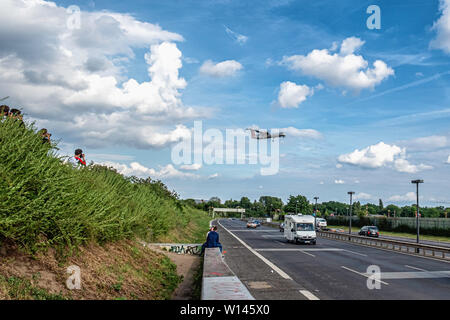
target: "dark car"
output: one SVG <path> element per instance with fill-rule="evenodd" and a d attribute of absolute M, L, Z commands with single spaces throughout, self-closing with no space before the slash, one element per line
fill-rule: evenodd
<path fill-rule="evenodd" d="M 358 233 L 359 235 L 364 236 L 375 237 L 379 237 L 379 231 L 377 227 L 375 226 L 363 226 Z"/>

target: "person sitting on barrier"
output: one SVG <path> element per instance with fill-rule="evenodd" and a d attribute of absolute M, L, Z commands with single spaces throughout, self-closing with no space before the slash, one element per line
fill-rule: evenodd
<path fill-rule="evenodd" d="M 219 241 L 219 235 L 217 232 L 217 226 L 214 226 L 210 232 L 208 233 L 206 241 L 202 246 L 202 250 L 201 253 L 202 256 L 206 248 L 213 248 L 217 247 L 219 248 L 221 253 L 222 253 L 222 246 Z"/>

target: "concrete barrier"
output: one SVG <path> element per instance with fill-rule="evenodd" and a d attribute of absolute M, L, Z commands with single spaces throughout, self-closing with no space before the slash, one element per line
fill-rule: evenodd
<path fill-rule="evenodd" d="M 205 248 L 201 300 L 255 300 L 243 283 L 239 279 L 231 270 L 227 265 L 223 259 L 219 248 Z"/>

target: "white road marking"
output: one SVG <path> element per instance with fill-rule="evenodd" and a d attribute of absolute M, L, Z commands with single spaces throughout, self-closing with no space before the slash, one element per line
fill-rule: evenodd
<path fill-rule="evenodd" d="M 312 254 L 305 251 L 306 250 L 301 250 L 298 252 L 301 252 L 305 254 L 310 256 L 314 257 L 316 256 Z"/>
<path fill-rule="evenodd" d="M 228 231 L 237 232 L 280 232 L 277 230 L 264 230 L 248 229 L 233 229 Z"/>
<path fill-rule="evenodd" d="M 320 299 L 310 292 L 311 291 L 305 290 L 299 290 L 299 292 L 305 296 L 308 300 L 320 300 Z"/>
<path fill-rule="evenodd" d="M 405 267 L 421 271 L 427 272 L 428 271 L 420 268 L 419 268 L 407 265 L 405 265 Z"/>
<path fill-rule="evenodd" d="M 365 254 L 360 253 L 345 249 L 344 250 L 344 251 L 358 255 L 367 257 L 367 255 Z"/>
<path fill-rule="evenodd" d="M 238 241 L 259 258 L 282 277 L 285 279 L 292 280 L 292 278 L 278 267 L 260 254 L 253 249 L 243 241 L 226 228 L 218 221 L 219 225 L 222 227 L 229 233 L 238 240 Z"/>
<path fill-rule="evenodd" d="M 369 278 L 374 275 L 372 274 L 361 273 L 355 270 L 345 267 L 346 266 L 340 266 L 343 268 L 349 271 L 360 275 L 365 277 Z M 377 279 L 373 279 L 373 280 L 381 283 L 386 285 L 390 285 L 389 284 L 383 281 Z"/>
<path fill-rule="evenodd" d="M 382 248 L 380 247 L 376 247 L 359 243 L 350 243 L 352 244 L 374 249 L 381 250 L 393 253 L 401 254 L 419 258 L 422 258 L 430 260 L 442 262 L 446 263 L 450 263 L 450 260 L 446 260 L 435 258 L 428 256 L 419 255 L 415 254 L 408 253 L 395 250 Z M 335 241 L 346 242 L 346 241 L 331 239 L 327 239 L 325 240 Z"/>
<path fill-rule="evenodd" d="M 381 272 L 380 275 L 382 279 L 421 279 L 442 278 L 446 278 L 450 277 L 450 271 L 427 271 L 425 272 L 421 271 L 419 272 Z"/>
<path fill-rule="evenodd" d="M 345 251 L 344 249 L 336 248 L 285 248 L 260 248 L 258 249 L 254 249 L 257 251 Z"/>

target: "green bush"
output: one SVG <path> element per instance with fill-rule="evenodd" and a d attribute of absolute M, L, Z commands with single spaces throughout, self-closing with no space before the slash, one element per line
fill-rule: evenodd
<path fill-rule="evenodd" d="M 191 214 L 180 203 L 175 193 L 169 191 L 161 181 L 133 177 L 127 178 L 118 173 L 114 169 L 96 165 L 90 165 L 84 168 L 77 169 L 63 162 L 63 158 L 57 155 L 56 148 L 42 142 L 42 138 L 37 134 L 33 124 L 23 125 L 17 121 L 8 119 L 0 122 L 0 239 L 10 239 L 32 251 L 50 246 L 59 247 L 74 247 L 92 240 L 99 242 L 112 241 L 138 236 L 147 240 L 155 239 L 179 225 L 187 224 Z"/>

